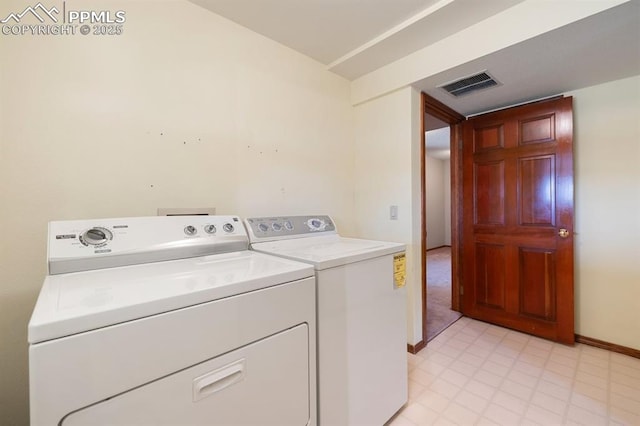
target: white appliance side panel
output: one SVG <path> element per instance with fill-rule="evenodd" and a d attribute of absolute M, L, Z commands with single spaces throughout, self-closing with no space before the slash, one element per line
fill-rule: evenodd
<path fill-rule="evenodd" d="M 193 367 L 176 373 L 108 400 L 73 413 L 63 420 L 62 426 L 149 424 L 147 425 L 243 425 L 304 426 L 310 421 L 308 325 L 304 324 L 283 332 Z"/>
<path fill-rule="evenodd" d="M 32 426 L 57 424 L 67 414 L 110 397 L 256 341 L 302 323 L 309 324 L 311 365 L 315 367 L 315 278 L 308 278 L 281 285 L 91 331 L 67 337 L 31 345 L 29 349 L 30 379 L 30 413 Z M 315 376 L 313 376 L 311 390 L 315 399 Z"/>
<path fill-rule="evenodd" d="M 393 256 L 385 256 L 317 272 L 318 300 L 318 349 L 319 423 L 325 425 L 382 425 L 407 402 L 408 395 L 406 345 L 406 288 L 394 289 L 393 266 Z"/>

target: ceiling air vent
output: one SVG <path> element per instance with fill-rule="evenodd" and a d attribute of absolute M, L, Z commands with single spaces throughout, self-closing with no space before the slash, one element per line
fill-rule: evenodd
<path fill-rule="evenodd" d="M 473 92 L 491 87 L 500 85 L 500 83 L 485 71 L 442 85 L 438 87 L 443 89 L 453 96 L 457 97 L 468 94 Z"/>

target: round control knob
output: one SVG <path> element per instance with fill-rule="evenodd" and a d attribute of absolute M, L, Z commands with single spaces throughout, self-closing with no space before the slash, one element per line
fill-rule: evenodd
<path fill-rule="evenodd" d="M 99 245 L 107 242 L 107 241 L 112 239 L 112 235 L 110 231 L 104 228 L 98 227 L 94 227 L 84 232 L 80 237 L 81 241 L 86 245 Z"/>
<path fill-rule="evenodd" d="M 316 218 L 312 218 L 314 219 L 308 219 L 307 224 L 312 231 L 323 231 L 326 226 L 326 225 L 323 220 Z"/>
<path fill-rule="evenodd" d="M 216 229 L 215 225 L 209 224 L 204 227 L 205 232 L 209 234 L 213 234 L 216 233 Z"/>
<path fill-rule="evenodd" d="M 272 224 L 272 229 L 275 231 L 281 231 L 282 229 L 282 225 L 279 223 L 276 222 Z"/>
<path fill-rule="evenodd" d="M 267 225 L 264 223 L 260 223 L 258 226 L 259 230 L 263 232 L 267 232 L 269 229 L 268 225 Z"/>
<path fill-rule="evenodd" d="M 287 221 L 284 222 L 284 225 L 285 229 L 290 231 L 294 228 L 292 222 L 287 220 Z"/>
<path fill-rule="evenodd" d="M 224 231 L 228 233 L 232 233 L 234 230 L 234 226 L 230 223 L 225 223 L 223 226 Z"/>
<path fill-rule="evenodd" d="M 184 227 L 184 233 L 189 236 L 192 236 L 196 234 L 197 233 L 197 229 L 193 226 L 191 225 Z"/>

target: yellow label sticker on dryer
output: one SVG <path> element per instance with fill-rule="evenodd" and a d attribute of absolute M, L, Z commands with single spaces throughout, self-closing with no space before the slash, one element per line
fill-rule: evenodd
<path fill-rule="evenodd" d="M 404 253 L 394 255 L 393 263 L 394 275 L 394 288 L 401 288 L 405 286 L 406 280 L 406 254 Z"/>

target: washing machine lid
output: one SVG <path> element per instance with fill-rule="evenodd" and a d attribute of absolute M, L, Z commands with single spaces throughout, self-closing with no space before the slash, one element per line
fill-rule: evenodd
<path fill-rule="evenodd" d="M 310 265 L 245 250 L 235 252 L 185 259 L 46 276 L 28 328 L 28 341 L 33 344 L 171 311 L 281 284 L 313 276 L 314 272 Z"/>
<path fill-rule="evenodd" d="M 405 244 L 400 243 L 342 237 L 336 234 L 321 236 L 272 241 L 252 244 L 252 250 L 275 255 L 312 264 L 316 270 L 321 270 L 405 251 Z"/>

